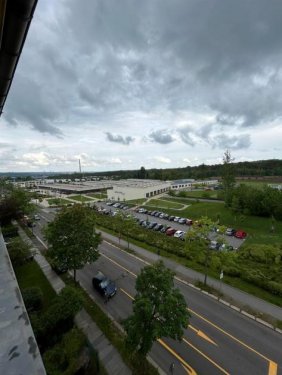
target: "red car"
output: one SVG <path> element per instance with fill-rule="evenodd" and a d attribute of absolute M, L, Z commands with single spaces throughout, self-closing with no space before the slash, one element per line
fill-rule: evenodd
<path fill-rule="evenodd" d="M 235 235 L 234 235 L 236 238 L 243 239 L 247 236 L 247 233 L 241 230 L 237 230 L 239 231 L 236 231 Z"/>
<path fill-rule="evenodd" d="M 165 235 L 171 236 L 175 235 L 174 234 L 177 230 L 173 228 L 168 228 L 165 233 L 167 234 Z"/>

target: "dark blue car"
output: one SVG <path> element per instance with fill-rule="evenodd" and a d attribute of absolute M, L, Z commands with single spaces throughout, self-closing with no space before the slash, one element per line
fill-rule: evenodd
<path fill-rule="evenodd" d="M 104 275 L 100 270 L 95 277 L 92 280 L 93 287 L 103 296 L 108 299 L 112 297 L 116 294 L 117 290 L 116 284 L 111 280 Z"/>

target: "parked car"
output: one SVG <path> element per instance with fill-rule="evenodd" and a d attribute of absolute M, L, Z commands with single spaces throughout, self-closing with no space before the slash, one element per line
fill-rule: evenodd
<path fill-rule="evenodd" d="M 176 231 L 176 229 L 170 227 L 170 228 L 167 229 L 165 233 L 167 234 L 165 235 L 172 236 L 173 236 Z"/>
<path fill-rule="evenodd" d="M 247 236 L 247 233 L 245 231 L 239 230 L 237 232 L 236 230 L 235 236 L 236 238 L 243 239 Z"/>
<path fill-rule="evenodd" d="M 112 297 L 116 294 L 117 290 L 116 284 L 111 280 L 104 275 L 101 271 L 99 271 L 92 280 L 92 284 L 95 289 L 103 296 L 107 298 L 111 298 Z"/>
<path fill-rule="evenodd" d="M 173 221 L 176 222 L 178 222 L 180 218 L 181 217 L 175 216 Z"/>
<path fill-rule="evenodd" d="M 174 237 L 176 238 L 180 238 L 186 233 L 184 231 L 178 230 L 174 233 Z"/>
<path fill-rule="evenodd" d="M 163 219 L 168 219 L 169 215 L 165 213 L 163 215 Z"/>
<path fill-rule="evenodd" d="M 119 208 L 121 204 L 120 203 L 116 203 L 112 205 L 114 206 L 112 207 Z"/>
<path fill-rule="evenodd" d="M 138 212 L 141 213 L 147 213 L 147 210 L 144 208 L 139 208 Z"/>
<path fill-rule="evenodd" d="M 221 244 L 219 248 L 220 251 L 233 251 L 234 249 L 234 247 L 230 245 L 226 244 Z"/>
<path fill-rule="evenodd" d="M 148 229 L 152 229 L 159 223 L 155 222 L 152 222 L 147 226 Z"/>
<path fill-rule="evenodd" d="M 184 218 L 180 218 L 178 221 L 178 223 L 182 224 L 186 224 L 187 219 Z"/>
<path fill-rule="evenodd" d="M 194 222 L 190 219 L 186 219 L 186 225 L 192 225 L 193 223 Z"/>
<path fill-rule="evenodd" d="M 209 248 L 213 250 L 219 250 L 219 249 L 221 245 L 221 244 L 214 240 L 212 240 L 211 242 L 210 240 Z"/>
<path fill-rule="evenodd" d="M 227 228 L 225 234 L 229 236 L 234 236 L 236 232 L 236 230 L 232 228 Z"/>
<path fill-rule="evenodd" d="M 155 231 L 160 231 L 164 226 L 164 225 L 159 223 L 152 229 Z"/>
<path fill-rule="evenodd" d="M 174 221 L 175 216 L 169 216 L 168 220 L 170 221 Z"/>
<path fill-rule="evenodd" d="M 162 229 L 160 231 L 161 233 L 165 233 L 169 228 L 172 228 L 166 225 L 164 225 Z"/>

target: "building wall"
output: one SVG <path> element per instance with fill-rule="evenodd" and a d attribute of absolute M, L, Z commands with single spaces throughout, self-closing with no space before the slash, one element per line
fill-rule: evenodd
<path fill-rule="evenodd" d="M 137 199 L 148 198 L 167 192 L 170 188 L 170 183 L 162 183 L 164 184 L 159 184 L 154 186 L 142 187 L 114 186 L 113 185 L 113 189 L 108 189 L 107 192 L 107 197 L 109 200 L 120 201 L 132 200 Z"/>

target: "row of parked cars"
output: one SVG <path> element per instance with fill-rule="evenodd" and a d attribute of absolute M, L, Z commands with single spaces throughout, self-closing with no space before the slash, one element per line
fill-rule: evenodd
<path fill-rule="evenodd" d="M 167 219 L 165 220 L 176 222 L 181 224 L 192 225 L 193 223 L 194 222 L 190 219 L 185 218 L 171 215 L 171 216 L 165 213 L 158 211 L 149 211 L 144 208 L 138 208 L 137 207 L 136 212 L 146 214 L 152 216 L 157 217 L 161 219 Z"/>
<path fill-rule="evenodd" d="M 141 219 L 137 217 L 135 217 L 136 220 L 138 224 L 145 228 L 164 233 L 168 236 L 172 236 L 179 239 L 184 240 L 186 232 L 184 231 L 175 229 L 170 226 L 163 224 L 146 220 Z"/>

